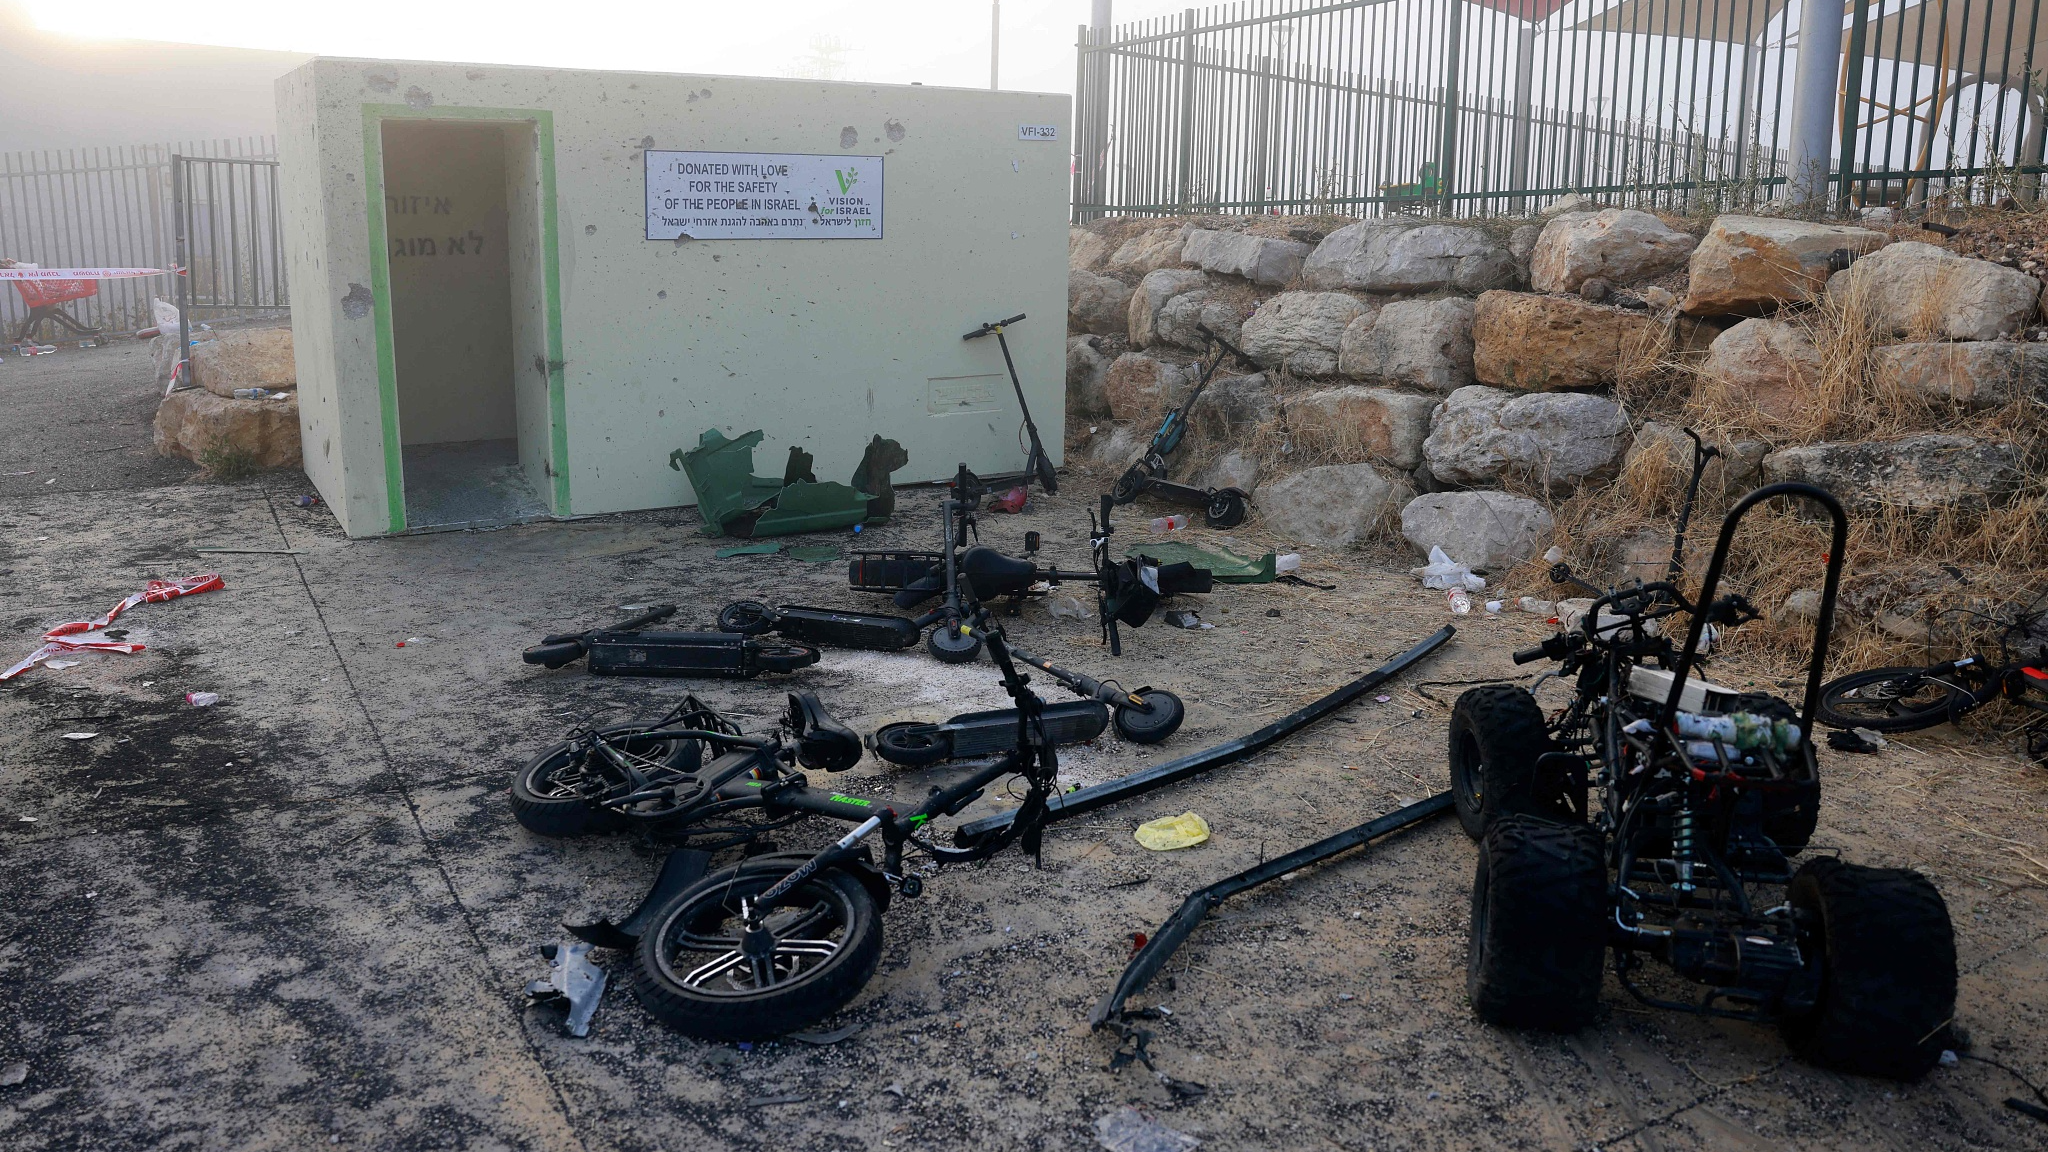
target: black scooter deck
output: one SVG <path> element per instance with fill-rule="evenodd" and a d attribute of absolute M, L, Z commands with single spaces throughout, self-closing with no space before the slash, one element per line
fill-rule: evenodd
<path fill-rule="evenodd" d="M 901 724 L 886 726 L 871 738 L 871 746 L 877 757 L 900 766 L 919 767 L 948 760 L 966 759 L 999 754 L 1016 746 L 1018 731 L 1018 715 L 1015 709 L 1000 709 L 959 715 L 939 724 Z M 1055 745 L 1081 743 L 1098 737 L 1107 727 L 1110 717 L 1109 706 L 1093 699 L 1056 702 L 1044 706 L 1043 713 L 1047 738 Z"/>

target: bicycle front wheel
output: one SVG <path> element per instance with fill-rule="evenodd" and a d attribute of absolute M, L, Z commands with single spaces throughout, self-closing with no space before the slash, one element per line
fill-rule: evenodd
<path fill-rule="evenodd" d="M 1861 727 L 1877 732 L 1903 732 L 1929 728 L 1961 716 L 1977 703 L 1966 689 L 1927 674 L 1925 668 L 1893 667 L 1867 670 L 1841 677 L 1823 686 L 1818 711 L 1819 722 L 1840 730 Z"/>

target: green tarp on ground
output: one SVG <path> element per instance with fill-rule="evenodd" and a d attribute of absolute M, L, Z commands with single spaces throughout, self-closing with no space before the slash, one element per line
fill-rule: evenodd
<path fill-rule="evenodd" d="M 1127 558 L 1147 557 L 1161 566 L 1183 562 L 1208 571 L 1217 583 L 1257 584 L 1274 582 L 1277 578 L 1276 554 L 1269 552 L 1254 561 L 1222 548 L 1206 549 L 1178 541 L 1161 541 L 1135 547 L 1127 552 Z"/>

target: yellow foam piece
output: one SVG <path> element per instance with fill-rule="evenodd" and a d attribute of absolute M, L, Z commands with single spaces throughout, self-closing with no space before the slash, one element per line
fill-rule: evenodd
<path fill-rule="evenodd" d="M 1207 841 L 1211 834 L 1210 827 L 1202 817 L 1193 812 L 1186 812 L 1178 816 L 1157 819 L 1140 825 L 1133 834 L 1140 845 L 1153 851 L 1168 851 L 1190 847 Z"/>

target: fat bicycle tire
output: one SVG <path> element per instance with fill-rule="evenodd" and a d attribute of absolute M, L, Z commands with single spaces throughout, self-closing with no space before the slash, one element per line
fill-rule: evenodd
<path fill-rule="evenodd" d="M 799 862 L 785 859 L 749 861 L 709 875 L 659 908 L 634 949 L 630 978 L 631 991 L 650 1014 L 685 1035 L 709 1041 L 756 1041 L 774 1038 L 819 1022 L 851 1001 L 872 977 L 880 957 L 883 929 L 874 897 L 857 878 L 840 868 L 825 869 L 803 881 L 778 901 L 768 920 L 809 915 L 826 922 L 819 937 L 796 937 L 830 943 L 830 955 L 784 950 L 780 938 L 770 968 L 779 975 L 783 964 L 793 965 L 788 976 L 762 987 L 751 973 L 733 968 L 705 973 L 730 952 L 709 941 L 737 938 L 733 928 L 741 898 L 756 898 L 789 875 Z M 694 940 L 696 948 L 678 947 Z"/>
<path fill-rule="evenodd" d="M 1969 694 L 1926 674 L 1921 667 L 1891 667 L 1866 670 L 1838 678 L 1823 685 L 1816 719 L 1830 727 L 1840 729 L 1862 727 L 1878 732 L 1907 732 L 1933 727 L 1956 718 L 1975 705 Z M 1883 714 L 1865 714 L 1857 709 L 1882 705 Z"/>
<path fill-rule="evenodd" d="M 508 790 L 513 812 L 520 825 L 541 836 L 570 837 L 616 832 L 630 823 L 622 814 L 595 806 L 573 796 L 550 795 L 553 774 L 570 765 L 573 744 L 565 740 L 541 752 L 514 774 Z M 632 736 L 656 729 L 650 722 L 601 728 L 598 733 L 612 743 L 626 745 L 621 751 L 647 756 L 663 767 L 691 772 L 701 763 L 702 750 L 695 740 L 667 740 L 652 742 L 643 748 Z"/>
<path fill-rule="evenodd" d="M 808 645 L 786 642 L 764 641 L 759 643 L 754 655 L 755 662 L 761 671 L 780 674 L 792 673 L 801 668 L 818 663 L 821 654 L 819 649 Z"/>

